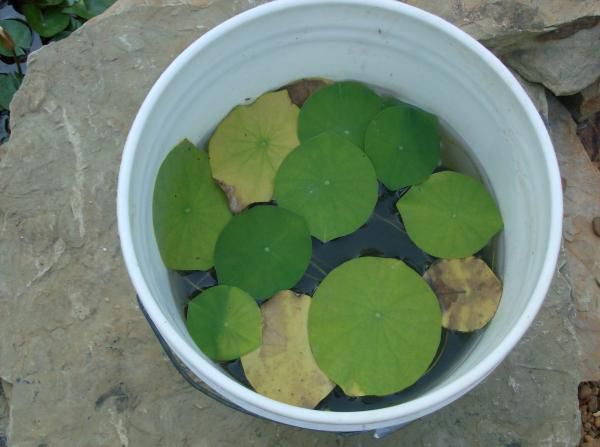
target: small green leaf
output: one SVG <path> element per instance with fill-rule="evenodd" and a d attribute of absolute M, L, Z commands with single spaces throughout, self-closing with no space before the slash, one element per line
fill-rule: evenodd
<path fill-rule="evenodd" d="M 448 329 L 464 332 L 470 332 L 480 329 L 488 323 L 494 315 L 499 305 L 502 292 L 501 282 L 483 260 L 473 257 L 460 259 L 440 260 L 429 268 L 423 276 L 436 294 L 442 308 L 442 326 Z"/>
<path fill-rule="evenodd" d="M 459 173 L 447 171 L 434 174 L 423 183 L 412 188 L 397 202 L 396 206 L 400 213 L 409 236 L 417 246 L 429 254 L 441 258 L 462 258 L 472 255 L 484 247 L 492 237 L 503 228 L 502 218 L 493 198 L 483 184 L 472 178 Z"/>
<path fill-rule="evenodd" d="M 298 144 L 297 131 L 298 109 L 291 101 L 286 91 L 265 94 L 248 106 L 239 106 L 233 109 L 219 125 L 209 143 L 210 162 L 214 177 L 219 181 L 229 197 L 230 206 L 233 211 L 241 211 L 251 203 L 271 201 L 273 193 L 273 185 L 276 173 L 282 161 Z"/>
<path fill-rule="evenodd" d="M 277 175 L 275 185 L 275 196 L 279 205 L 304 217 L 308 223 L 311 234 L 324 242 L 353 232 L 366 222 L 373 211 L 377 200 L 378 184 L 373 167 L 365 153 L 345 138 L 331 132 L 322 134 L 304 142 L 284 160 Z"/>
<path fill-rule="evenodd" d="M 261 347 L 241 358 L 245 375 L 255 390 L 261 394 L 281 402 L 306 408 L 313 408 L 332 391 L 334 385 L 318 367 L 311 352 L 308 339 L 307 326 L 308 314 L 312 299 L 306 295 L 297 295 L 290 290 L 280 292 L 260 307 L 264 323 Z"/>
<path fill-rule="evenodd" d="M 9 19 L 5 20 L 0 20 L 0 26 L 9 34 L 15 45 L 15 51 L 18 56 L 24 55 L 30 48 L 32 43 L 32 34 L 30 28 L 23 22 L 17 19 Z M 13 56 L 12 51 L 4 46 L 0 40 L 0 55 L 9 57 Z"/>
<path fill-rule="evenodd" d="M 67 7 L 63 8 L 62 11 L 66 13 L 74 14 L 86 20 L 88 20 L 102 13 L 103 12 L 114 3 L 114 0 L 78 0 L 73 2 Z"/>
<path fill-rule="evenodd" d="M 437 118 L 426 112 L 406 104 L 399 104 L 395 106 L 386 108 L 375 117 L 367 129 L 365 140 L 365 151 L 374 165 L 378 177 L 388 189 L 395 190 L 422 182 L 431 174 L 438 164 L 440 156 L 440 142 Z"/>
<path fill-rule="evenodd" d="M 441 313 L 437 299 L 425 281 L 401 261 L 393 259 L 363 257 L 346 262 L 331 272 L 318 287 L 309 311 L 308 330 L 311 349 L 319 367 L 350 396 L 373 395 L 382 396 L 399 391 L 413 384 L 425 373 L 436 354 L 441 336 Z"/>
<path fill-rule="evenodd" d="M 254 299 L 245 292 L 235 287 L 225 286 L 215 286 L 203 292 L 189 303 L 187 314 L 187 328 L 193 340 L 207 356 L 214 360 L 221 361 L 233 360 L 258 348 L 261 344 L 262 332 L 262 324 L 260 311 Z"/>
<path fill-rule="evenodd" d="M 34 4 L 27 3 L 23 5 L 23 11 L 28 23 L 40 36 L 49 38 L 66 29 L 69 24 L 69 15 L 62 12 L 62 7 L 58 6 L 53 6 L 45 8 L 42 10 Z"/>
<path fill-rule="evenodd" d="M 231 217 L 225 196 L 218 186 L 213 181 L 206 153 L 197 149 L 189 140 L 184 140 L 171 150 L 160 167 L 155 186 L 153 202 L 153 222 L 158 245 L 163 261 L 168 268 L 179 270 L 208 270 L 214 265 L 213 256 L 215 244 L 218 236 Z"/>
<path fill-rule="evenodd" d="M 291 288 L 303 275 L 309 263 L 312 250 L 311 238 L 304 219 L 293 213 L 282 208 L 271 206 L 259 206 L 247 210 L 234 217 L 224 229 L 218 239 L 215 250 L 215 266 L 220 283 L 239 287 L 258 299 L 270 297 L 278 291 Z"/>
<path fill-rule="evenodd" d="M 0 74 L 0 108 L 4 110 L 9 110 L 9 106 L 15 93 L 19 88 L 21 84 L 22 80 L 21 76 L 15 73 L 9 74 Z"/>
<path fill-rule="evenodd" d="M 334 132 L 349 140 L 358 147 L 363 148 L 365 132 L 369 123 L 380 110 L 382 105 L 382 99 L 375 93 L 367 87 L 357 82 L 347 81 L 332 84 L 317 91 L 308 98 L 300 112 L 298 124 L 298 133 L 301 143 L 324 132 Z"/>

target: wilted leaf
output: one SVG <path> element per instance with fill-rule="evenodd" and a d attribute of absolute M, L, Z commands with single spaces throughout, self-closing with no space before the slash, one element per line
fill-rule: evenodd
<path fill-rule="evenodd" d="M 442 310 L 442 324 L 445 328 L 462 332 L 468 332 L 480 329 L 488 323 L 494 315 L 499 304 L 502 292 L 501 282 L 483 260 L 473 257 L 461 259 L 441 260 L 429 268 L 423 276 L 430 285 L 438 297 Z"/>
<path fill-rule="evenodd" d="M 301 108 L 305 102 L 313 93 L 331 83 L 332 82 L 322 79 L 302 79 L 291 84 L 285 87 L 292 102 Z"/>
<path fill-rule="evenodd" d="M 382 99 L 375 93 L 367 87 L 357 82 L 346 81 L 334 83 L 319 90 L 309 97 L 300 111 L 298 122 L 298 132 L 299 138 L 303 142 L 324 132 L 334 132 L 349 140 L 360 149 L 364 147 L 365 132 L 369 123 L 380 110 L 382 105 Z"/>
<path fill-rule="evenodd" d="M 216 241 L 221 231 L 231 217 L 224 194 L 214 182 L 211 174 L 207 155 L 188 140 L 184 140 L 172 149 L 163 162 L 158 172 L 153 199 L 153 223 L 158 246 L 164 263 L 169 268 L 177 270 L 209 270 L 214 264 L 213 254 Z"/>
<path fill-rule="evenodd" d="M 438 122 L 435 116 L 407 104 L 398 103 L 397 105 L 385 109 L 372 120 L 367 129 L 365 139 L 365 151 L 374 165 L 377 176 L 388 189 L 395 190 L 422 182 L 430 175 L 437 166 L 440 156 L 440 139 L 438 133 Z"/>
<path fill-rule="evenodd" d="M 263 321 L 262 344 L 260 348 L 242 357 L 242 363 L 246 377 L 257 392 L 273 399 L 292 405 L 308 408 L 313 408 L 332 391 L 334 385 L 316 364 L 309 345 L 307 327 L 308 314 L 312 299 L 306 295 L 297 295 L 290 290 L 280 292 L 261 306 Z"/>
<path fill-rule="evenodd" d="M 270 297 L 279 291 L 291 288 L 302 277 L 310 261 L 312 250 L 311 239 L 308 228 L 303 218 L 285 209 L 273 206 L 258 206 L 247 210 L 232 218 L 219 237 L 215 249 L 215 266 L 220 283 L 239 287 L 258 299 Z"/>
<path fill-rule="evenodd" d="M 304 217 L 308 223 L 311 234 L 324 242 L 353 232 L 366 222 L 373 211 L 377 200 L 378 184 L 372 164 L 362 150 L 351 143 L 346 139 L 334 133 L 324 133 L 303 143 L 284 160 L 277 175 L 275 185 L 275 196 L 279 205 Z"/>
<path fill-rule="evenodd" d="M 472 255 L 484 247 L 495 234 L 503 228 L 502 218 L 494 200 L 483 184 L 472 178 L 456 172 L 445 171 L 434 174 L 424 182 L 411 188 L 396 204 L 408 234 L 418 247 L 433 256 L 444 258 L 462 258 Z"/>
<path fill-rule="evenodd" d="M 346 262 L 331 272 L 319 286 L 315 294 L 309 311 L 308 330 L 311 348 L 318 366 L 350 396 L 370 395 L 382 396 L 399 391 L 413 384 L 426 372 L 437 351 L 441 335 L 441 314 L 437 299 L 425 281 L 402 261 L 392 259 L 364 257 Z"/>
<path fill-rule="evenodd" d="M 225 286 L 215 286 L 203 292 L 189 303 L 187 315 L 187 328 L 193 340 L 207 356 L 214 360 L 223 361 L 236 359 L 245 354 L 254 350 L 260 346 L 262 335 L 262 325 L 260 311 L 254 299 L 245 292 L 235 287 Z"/>
<path fill-rule="evenodd" d="M 298 108 L 292 104 L 286 90 L 263 95 L 252 105 L 235 107 L 219 125 L 209 143 L 209 155 L 213 175 L 228 193 L 232 211 L 240 211 L 252 203 L 270 201 L 273 194 L 273 185 L 276 173 L 282 161 L 299 144 L 297 136 Z"/>

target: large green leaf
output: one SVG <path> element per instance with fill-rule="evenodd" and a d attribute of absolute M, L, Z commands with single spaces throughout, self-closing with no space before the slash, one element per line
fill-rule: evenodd
<path fill-rule="evenodd" d="M 308 339 L 307 326 L 308 314 L 312 299 L 306 295 L 297 295 L 290 290 L 280 292 L 260 307 L 264 322 L 262 344 L 260 348 L 242 357 L 241 361 L 246 377 L 256 391 L 270 398 L 292 405 L 313 409 L 335 386 L 318 367 L 311 352 Z"/>
<path fill-rule="evenodd" d="M 286 90 L 262 95 L 252 105 L 235 107 L 219 125 L 209 143 L 209 152 L 211 165 L 214 177 L 219 181 L 229 197 L 231 210 L 240 211 L 253 202 L 269 202 L 273 194 L 273 185 L 276 173 L 282 161 L 298 144 L 297 132 L 298 110 L 297 106 L 292 104 Z"/>
<path fill-rule="evenodd" d="M 409 236 L 415 244 L 430 255 L 443 258 L 462 258 L 472 255 L 484 247 L 495 233 L 503 228 L 502 218 L 493 198 L 483 184 L 468 176 L 454 172 L 447 171 L 434 174 L 423 183 L 412 188 L 396 203 Z"/>
<path fill-rule="evenodd" d="M 218 239 L 215 250 L 215 266 L 220 283 L 239 287 L 251 294 L 256 299 L 267 298 L 279 291 L 290 288 L 302 277 L 309 263 L 312 250 L 310 234 L 304 219 L 288 210 L 272 206 L 258 206 L 247 210 L 234 217 L 224 229 Z"/>
<path fill-rule="evenodd" d="M 14 95 L 20 86 L 22 81 L 22 77 L 14 72 L 10 74 L 0 74 L 0 109 L 7 110 L 9 109 L 10 102 L 11 102 Z"/>
<path fill-rule="evenodd" d="M 25 52 L 30 49 L 32 42 L 32 34 L 30 28 L 23 22 L 17 19 L 8 19 L 6 20 L 0 20 L 0 26 L 9 34 L 15 45 L 15 51 L 18 57 L 27 53 Z M 7 56 L 13 56 L 13 53 L 0 42 L 0 55 Z"/>
<path fill-rule="evenodd" d="M 304 217 L 308 223 L 311 234 L 324 242 L 353 232 L 366 222 L 373 211 L 377 200 L 378 184 L 374 169 L 368 158 L 361 149 L 337 134 L 329 132 L 320 135 L 304 142 L 284 160 L 277 175 L 275 185 L 275 196 L 279 205 Z"/>
<path fill-rule="evenodd" d="M 110 6 L 114 3 L 114 0 L 77 0 L 67 7 L 63 8 L 63 12 L 74 14 L 82 18 L 87 20 L 92 18 L 102 13 Z"/>
<path fill-rule="evenodd" d="M 221 231 L 231 217 L 225 196 L 213 180 L 206 153 L 197 149 L 189 140 L 184 140 L 171 150 L 160 167 L 155 186 L 153 201 L 153 222 L 158 245 L 163 261 L 168 268 L 179 270 L 208 270 L 214 265 L 213 254 L 216 241 Z"/>
<path fill-rule="evenodd" d="M 378 177 L 388 189 L 395 190 L 424 181 L 433 171 L 438 163 L 440 155 L 440 141 L 436 116 L 406 104 L 399 104 L 395 106 L 386 108 L 375 117 L 367 129 L 365 140 L 365 151 L 374 165 Z"/>
<path fill-rule="evenodd" d="M 260 311 L 254 299 L 245 292 L 235 287 L 225 286 L 215 286 L 203 292 L 189 303 L 187 314 L 187 328 L 193 340 L 207 356 L 214 360 L 223 361 L 235 359 L 254 350 L 260 346 L 262 335 L 262 324 Z"/>
<path fill-rule="evenodd" d="M 335 132 L 351 141 L 355 145 L 363 149 L 365 132 L 369 123 L 382 107 L 382 99 L 375 93 L 367 87 L 357 82 L 347 81 L 332 84 L 313 93 L 304 104 L 300 112 L 298 124 L 298 132 L 299 138 L 303 142 L 324 132 Z"/>
<path fill-rule="evenodd" d="M 426 372 L 436 353 L 441 338 L 441 313 L 437 299 L 425 281 L 401 261 L 393 259 L 363 257 L 346 262 L 331 272 L 318 287 L 309 311 L 308 330 L 311 349 L 319 367 L 350 396 L 371 395 L 383 396 L 402 390 L 415 382 Z"/>
<path fill-rule="evenodd" d="M 460 259 L 440 260 L 429 268 L 423 276 L 436 294 L 442 308 L 442 324 L 445 328 L 464 332 L 468 332 L 480 329 L 488 323 L 494 315 L 498 307 L 502 292 L 501 282 L 483 260 L 473 257 Z"/>
<path fill-rule="evenodd" d="M 59 6 L 53 6 L 41 9 L 35 4 L 27 3 L 24 4 L 22 9 L 28 23 L 40 36 L 48 38 L 53 36 L 66 29 L 69 24 L 69 15 L 62 12 L 62 8 Z"/>

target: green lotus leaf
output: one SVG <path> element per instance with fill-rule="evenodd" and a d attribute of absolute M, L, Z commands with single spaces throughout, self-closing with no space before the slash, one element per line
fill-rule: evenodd
<path fill-rule="evenodd" d="M 32 33 L 29 27 L 21 21 L 17 19 L 8 19 L 4 20 L 0 20 L 0 26 L 9 34 L 15 45 L 15 52 L 17 56 L 24 55 L 30 48 L 32 44 Z M 11 57 L 14 54 L 0 42 L 0 55 Z"/>
<path fill-rule="evenodd" d="M 159 250 L 164 263 L 168 268 L 176 270 L 209 270 L 214 264 L 213 256 L 216 240 L 223 228 L 231 218 L 225 195 L 212 179 L 207 155 L 188 140 L 184 140 L 171 150 L 160 167 L 155 185 L 153 201 L 153 224 Z"/>
<path fill-rule="evenodd" d="M 332 84 L 317 91 L 308 98 L 301 109 L 298 122 L 298 133 L 301 143 L 324 132 L 334 132 L 349 140 L 358 147 L 363 148 L 365 133 L 368 125 L 382 107 L 382 99 L 375 93 L 363 84 L 352 81 L 345 81 Z"/>
<path fill-rule="evenodd" d="M 306 408 L 314 408 L 335 386 L 319 368 L 314 359 L 309 345 L 307 329 L 308 312 L 312 301 L 308 295 L 298 295 L 288 290 L 279 293 L 261 306 L 261 312 L 264 322 L 261 348 L 244 355 L 241 359 L 245 375 L 255 390 L 261 394 L 281 402 Z"/>
<path fill-rule="evenodd" d="M 501 282 L 483 260 L 473 257 L 460 259 L 440 260 L 429 268 L 423 276 L 436 294 L 442 308 L 442 324 L 445 328 L 462 332 L 470 332 L 480 329 L 488 323 L 494 315 L 499 305 L 502 292 Z"/>
<path fill-rule="evenodd" d="M 258 206 L 249 209 L 234 217 L 223 230 L 217 241 L 215 252 L 215 268 L 220 283 L 238 287 L 248 292 L 256 299 L 267 298 L 282 290 L 291 288 L 303 275 L 310 261 L 312 250 L 312 244 L 308 228 L 303 218 L 285 209 L 273 206 Z"/>
<path fill-rule="evenodd" d="M 462 258 L 472 255 L 482 249 L 497 232 L 503 228 L 502 218 L 494 200 L 483 184 L 472 178 L 456 172 L 445 171 L 433 175 L 421 184 L 410 189 L 396 204 L 409 236 L 417 246 L 429 254 L 441 258 Z"/>
<path fill-rule="evenodd" d="M 32 3 L 25 3 L 22 7 L 22 11 L 26 18 L 29 25 L 42 37 L 50 38 L 64 30 L 69 26 L 70 20 L 69 15 L 63 12 L 61 6 L 52 6 L 41 9 L 36 5 Z"/>
<path fill-rule="evenodd" d="M 287 92 L 283 91 L 268 93 L 258 98 L 253 104 L 234 108 L 219 125 L 209 143 L 209 155 L 214 178 L 218 180 L 228 196 L 232 211 L 237 212 L 242 210 L 252 203 L 270 201 L 273 194 L 273 185 L 276 173 L 283 159 L 299 144 L 297 136 L 298 107 L 291 102 Z"/>
<path fill-rule="evenodd" d="M 311 234 L 324 242 L 353 232 L 366 222 L 373 211 L 377 200 L 378 184 L 374 169 L 368 158 L 361 149 L 337 134 L 329 132 L 322 134 L 304 142 L 284 160 L 277 175 L 275 185 L 275 196 L 279 205 L 304 217 L 308 223 Z"/>
<path fill-rule="evenodd" d="M 260 346 L 262 337 L 262 327 L 261 314 L 255 300 L 245 292 L 235 287 L 227 286 L 216 286 L 206 290 L 192 300 L 188 305 L 187 318 L 187 328 L 193 340 L 204 353 L 213 360 L 222 361 L 235 359 L 256 349 Z"/>
<path fill-rule="evenodd" d="M 365 151 L 374 165 L 379 180 L 390 190 L 395 190 L 422 182 L 432 173 L 438 164 L 440 156 L 440 138 L 438 132 L 438 122 L 435 116 L 407 104 L 400 104 L 383 110 L 372 120 L 367 129 L 365 139 Z"/>
<path fill-rule="evenodd" d="M 436 354 L 441 336 L 441 313 L 437 299 L 425 281 L 402 261 L 384 258 L 362 257 L 346 262 L 331 272 L 318 287 L 309 311 L 308 330 L 311 349 L 318 365 L 332 381 L 339 385 L 348 396 L 371 395 L 382 396 L 402 390 L 416 382 L 426 371 Z"/>

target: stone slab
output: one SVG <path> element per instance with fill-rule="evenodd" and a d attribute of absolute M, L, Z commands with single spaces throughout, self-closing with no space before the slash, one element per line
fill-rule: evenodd
<path fill-rule="evenodd" d="M 507 360 L 482 384 L 461 400 L 381 441 L 374 441 L 369 433 L 350 438 L 295 429 L 236 413 L 194 391 L 179 376 L 163 354 L 138 307 L 119 252 L 115 211 L 116 180 L 122 147 L 132 120 L 145 94 L 163 69 L 183 48 L 213 25 L 252 4 L 240 1 L 236 5 L 224 0 L 205 6 L 143 6 L 92 21 L 70 38 L 48 46 L 31 56 L 28 75 L 11 108 L 13 133 L 0 166 L 0 378 L 10 385 L 10 421 L 6 429 L 11 447 L 94 446 L 328 446 L 408 445 L 441 446 L 485 445 L 490 446 L 574 446 L 580 437 L 576 395 L 579 378 L 574 366 L 578 362 L 570 287 L 563 273 L 563 259 L 543 309 L 535 323 Z"/>

